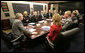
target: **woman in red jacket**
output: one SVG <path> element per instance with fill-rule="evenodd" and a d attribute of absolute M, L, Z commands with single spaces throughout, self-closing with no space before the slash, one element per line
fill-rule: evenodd
<path fill-rule="evenodd" d="M 54 14 L 52 20 L 53 18 L 53 25 L 51 25 L 50 31 L 48 35 L 47 34 L 47 39 L 48 39 L 53 43 L 58 34 L 61 32 L 62 27 L 61 20 L 61 16 L 58 14 Z"/>

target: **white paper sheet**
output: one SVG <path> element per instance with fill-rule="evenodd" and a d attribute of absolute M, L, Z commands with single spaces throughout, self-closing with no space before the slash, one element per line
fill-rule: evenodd
<path fill-rule="evenodd" d="M 26 29 L 31 32 L 37 31 L 35 30 L 37 29 L 30 28 Z"/>
<path fill-rule="evenodd" d="M 50 30 L 50 26 L 42 26 L 42 28 L 41 29 L 45 31 L 49 31 Z"/>

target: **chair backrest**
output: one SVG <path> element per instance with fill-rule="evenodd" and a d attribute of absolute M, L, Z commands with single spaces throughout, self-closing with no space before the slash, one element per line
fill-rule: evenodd
<path fill-rule="evenodd" d="M 1 39 L 3 39 L 5 41 L 10 41 L 10 36 L 2 31 Z"/>
<path fill-rule="evenodd" d="M 25 37 L 23 36 L 24 35 L 20 36 L 15 39 L 11 40 L 11 42 L 16 42 L 20 40 L 20 41 Z"/>
<path fill-rule="evenodd" d="M 62 42 L 64 38 L 62 34 L 60 32 L 57 37 L 56 37 L 54 41 L 54 45 L 56 45 L 57 43 L 57 45 L 61 43 Z"/>
<path fill-rule="evenodd" d="M 1 39 L 1 52 L 10 52 L 10 48 L 9 50 L 8 46 L 5 41 Z"/>
<path fill-rule="evenodd" d="M 13 23 L 15 19 L 15 18 L 11 18 L 10 20 L 9 18 L 10 23 L 11 27 Z"/>
<path fill-rule="evenodd" d="M 77 28 L 74 28 L 70 30 L 63 32 L 60 33 L 64 36 L 69 36 L 74 34 L 80 31 L 80 28 L 76 27 Z"/>

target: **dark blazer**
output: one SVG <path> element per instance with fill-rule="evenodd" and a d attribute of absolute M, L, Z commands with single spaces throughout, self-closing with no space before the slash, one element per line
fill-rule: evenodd
<path fill-rule="evenodd" d="M 47 18 L 52 17 L 52 13 L 47 13 L 46 19 Z"/>
<path fill-rule="evenodd" d="M 37 22 L 38 20 L 38 14 L 37 16 L 33 15 L 31 18 L 31 22 Z"/>
<path fill-rule="evenodd" d="M 41 21 L 44 16 L 44 14 L 42 17 L 41 13 L 39 16 L 38 14 L 38 21 Z"/>
<path fill-rule="evenodd" d="M 24 23 L 29 23 L 30 22 L 30 18 L 27 14 L 27 16 L 22 16 L 24 17 L 22 21 Z M 27 20 L 28 20 L 28 21 L 27 22 Z"/>
<path fill-rule="evenodd" d="M 72 26 L 73 28 L 78 27 L 78 18 L 75 16 L 76 17 L 72 17 L 72 23 L 73 21 Z"/>

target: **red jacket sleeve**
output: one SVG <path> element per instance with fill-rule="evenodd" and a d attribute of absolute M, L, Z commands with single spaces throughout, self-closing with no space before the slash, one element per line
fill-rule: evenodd
<path fill-rule="evenodd" d="M 47 36 L 49 38 L 51 38 L 53 35 L 54 27 L 52 25 L 49 33 Z"/>

